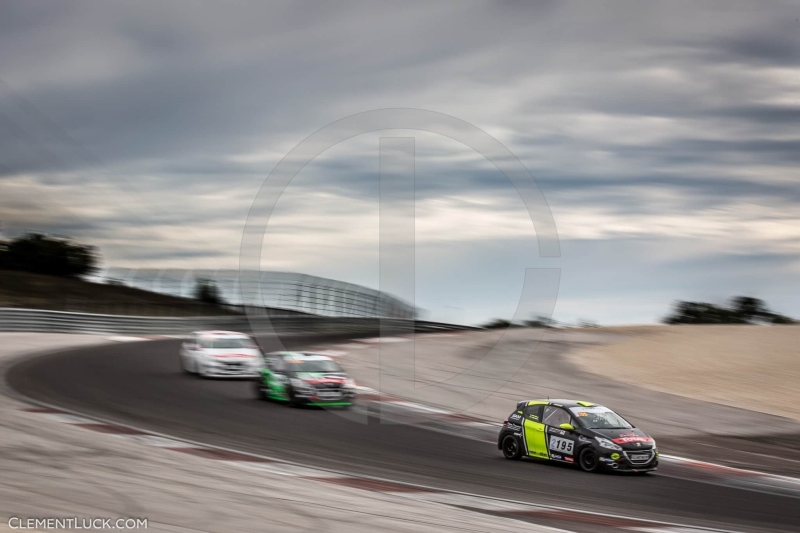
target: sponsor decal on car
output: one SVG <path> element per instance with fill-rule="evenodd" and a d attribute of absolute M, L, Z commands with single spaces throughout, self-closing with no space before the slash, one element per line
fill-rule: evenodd
<path fill-rule="evenodd" d="M 550 436 L 549 449 L 569 454 L 572 454 L 574 447 L 574 441 L 566 439 L 560 437 Z"/>
<path fill-rule="evenodd" d="M 612 453 L 610 457 L 614 460 L 619 460 L 620 456 L 620 454 L 618 453 Z"/>
<path fill-rule="evenodd" d="M 549 427 L 548 430 L 550 433 L 559 435 L 563 436 L 566 435 L 566 431 L 557 428 L 551 427 Z"/>
<path fill-rule="evenodd" d="M 552 459 L 559 460 L 563 460 L 563 457 L 561 455 L 557 454 L 552 454 L 551 457 Z"/>
<path fill-rule="evenodd" d="M 641 436 L 621 436 L 616 438 L 610 439 L 616 444 L 641 443 L 652 443 L 653 439 L 649 437 Z"/>
<path fill-rule="evenodd" d="M 571 462 L 570 463 L 574 462 L 574 459 L 571 457 L 566 457 L 563 459 L 567 462 Z"/>

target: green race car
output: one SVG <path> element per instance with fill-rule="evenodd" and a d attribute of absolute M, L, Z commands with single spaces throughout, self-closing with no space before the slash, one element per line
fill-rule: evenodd
<path fill-rule="evenodd" d="M 263 356 L 264 365 L 255 381 L 256 396 L 261 399 L 269 399 L 287 403 L 293 406 L 305 405 L 316 406 L 331 406 L 348 407 L 352 405 L 355 393 L 355 385 L 336 361 L 326 356 L 304 352 L 273 352 Z"/>

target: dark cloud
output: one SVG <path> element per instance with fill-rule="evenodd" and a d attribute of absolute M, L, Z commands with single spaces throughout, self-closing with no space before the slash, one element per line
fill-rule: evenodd
<path fill-rule="evenodd" d="M 111 260 L 129 263 L 206 260 L 205 267 L 236 255 L 236 242 L 257 189 L 283 154 L 315 130 L 349 114 L 382 107 L 418 107 L 452 114 L 497 135 L 529 168 L 547 197 L 566 240 L 592 226 L 580 213 L 617 217 L 597 237 L 576 239 L 566 250 L 585 257 L 597 253 L 591 241 L 638 227 L 646 217 L 685 217 L 688 225 L 670 221 L 672 245 L 695 261 L 702 246 L 714 261 L 695 263 L 697 269 L 749 269 L 741 254 L 709 250 L 696 235 L 681 235 L 695 217 L 745 204 L 766 209 L 741 219 L 756 222 L 771 207 L 783 213 L 798 208 L 799 104 L 800 24 L 795 6 L 720 2 L 697 6 L 667 2 L 642 4 L 620 3 L 505 2 L 489 4 L 336 2 L 332 3 L 238 2 L 200 5 L 191 2 L 107 4 L 80 1 L 51 6 L 5 1 L 0 14 L 0 206 L 8 230 L 38 229 L 85 238 L 103 246 Z M 300 242 L 305 231 L 332 235 L 341 230 L 313 217 L 315 211 L 337 215 L 348 206 L 377 201 L 377 161 L 372 144 L 353 142 L 313 162 L 287 189 L 280 213 L 306 215 L 307 222 L 291 219 Z M 483 199 L 499 211 L 519 208 L 519 197 L 501 172 L 446 144 L 427 144 L 417 143 L 417 202 L 448 198 Z M 764 229 L 762 248 L 748 252 L 781 271 L 794 260 L 782 241 L 784 230 Z M 639 271 L 637 293 L 666 282 L 667 270 L 649 267 Z M 648 238 L 616 247 L 620 256 L 641 257 Z M 619 287 L 611 258 L 603 256 L 609 269 L 595 281 Z M 490 244 L 476 240 L 472 249 L 453 252 L 460 262 L 477 248 L 492 254 Z M 347 264 L 346 252 L 328 262 Z M 745 238 L 737 250 L 755 245 Z"/>

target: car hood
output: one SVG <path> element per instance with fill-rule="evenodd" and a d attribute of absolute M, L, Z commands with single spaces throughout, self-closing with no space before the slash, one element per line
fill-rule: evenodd
<path fill-rule="evenodd" d="M 308 383 L 316 385 L 323 384 L 342 384 L 347 380 L 347 376 L 343 373 L 338 373 L 332 372 L 328 373 L 318 372 L 297 372 L 296 377 Z"/>
<path fill-rule="evenodd" d="M 259 354 L 258 350 L 242 348 L 234 349 L 206 349 L 205 352 L 208 356 L 214 357 L 216 359 L 245 360 L 255 359 Z"/>
<path fill-rule="evenodd" d="M 591 429 L 588 430 L 598 436 L 604 437 L 610 440 L 616 444 L 627 450 L 648 449 L 652 448 L 655 443 L 653 439 L 644 432 L 637 428 L 629 429 Z"/>

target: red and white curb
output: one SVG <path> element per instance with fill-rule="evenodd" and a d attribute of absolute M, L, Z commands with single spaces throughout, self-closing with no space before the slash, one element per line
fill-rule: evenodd
<path fill-rule="evenodd" d="M 174 438 L 125 425 L 110 423 L 50 407 L 27 407 L 20 410 L 47 421 L 62 423 L 124 439 L 138 445 L 149 446 L 210 460 L 223 462 L 232 466 L 359 490 L 369 491 L 458 508 L 466 512 L 479 512 L 499 517 L 530 522 L 551 531 L 568 531 L 570 526 L 583 529 L 600 527 L 611 530 L 668 533 L 696 533 L 700 532 L 735 533 L 728 531 L 630 517 L 550 506 L 484 496 L 420 485 L 364 476 L 359 476 L 301 465 L 265 456 L 251 454 Z"/>

